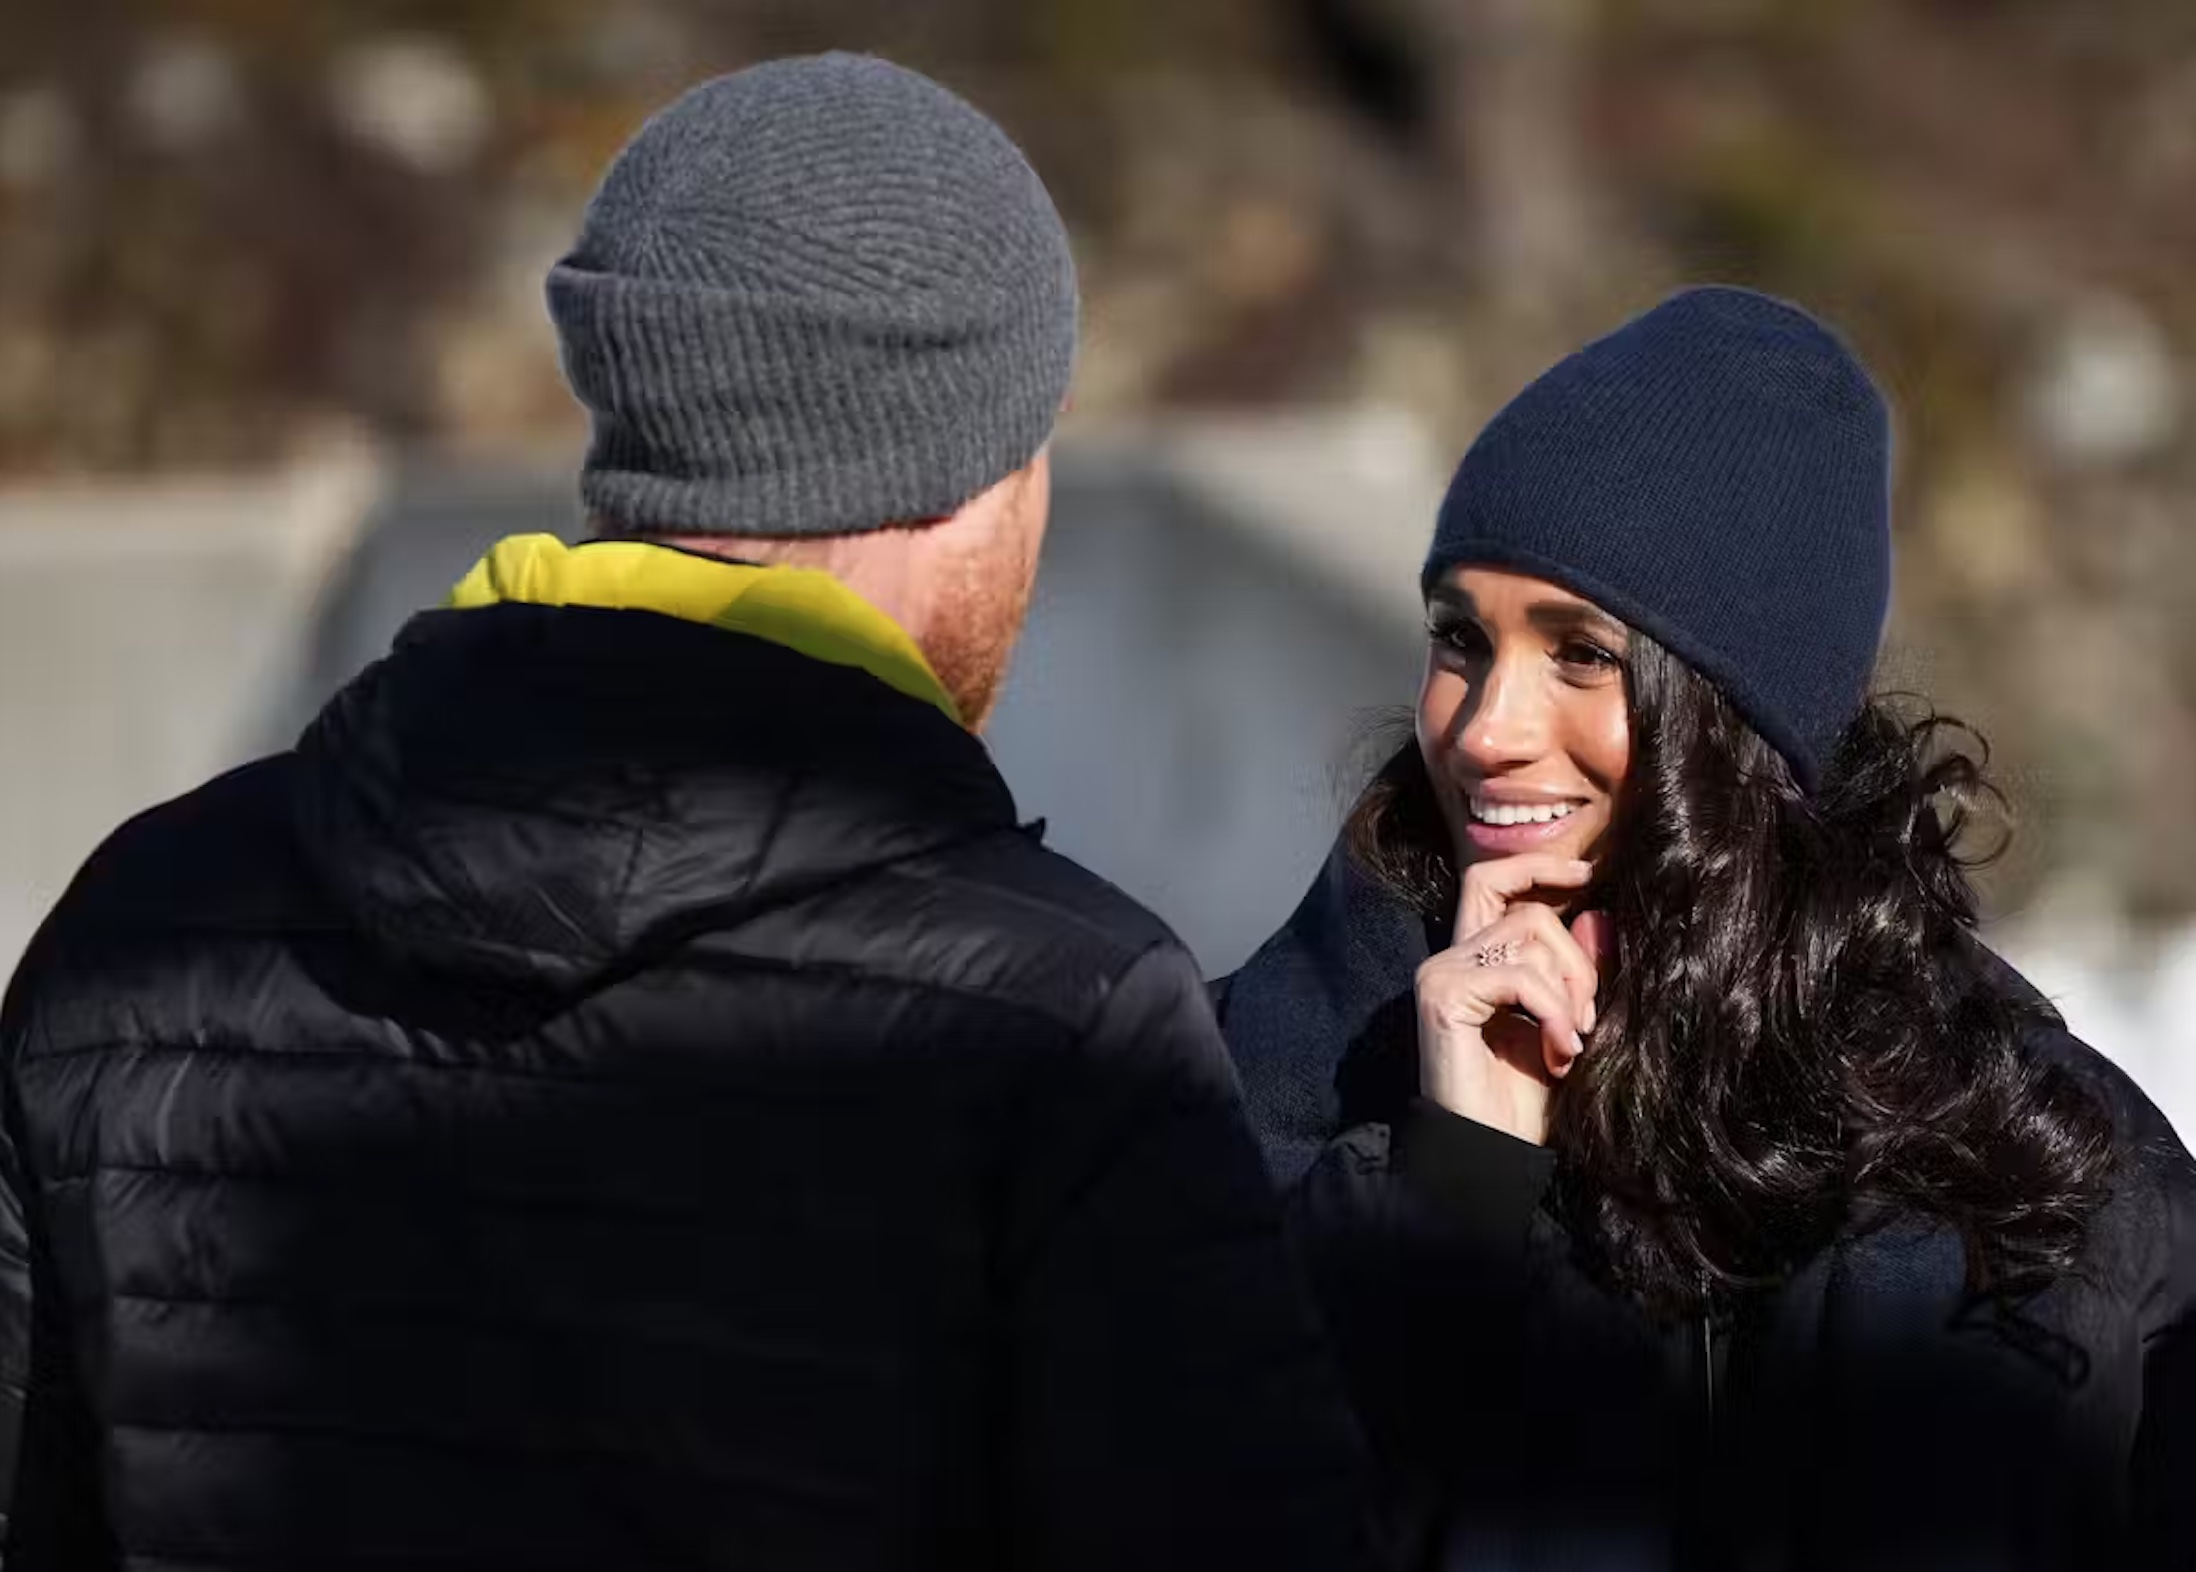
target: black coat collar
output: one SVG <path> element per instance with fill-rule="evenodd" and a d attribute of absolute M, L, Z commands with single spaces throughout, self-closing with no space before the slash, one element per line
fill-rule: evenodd
<path fill-rule="evenodd" d="M 1414 990 L 1417 968 L 1433 951 L 1423 915 L 1368 876 L 1343 843 L 1337 841 L 1319 875 L 1287 922 L 1218 990 L 1225 1035 L 1244 1083 L 1247 1103 L 1277 1182 L 1290 1184 L 1309 1166 L 1323 1144 L 1348 1123 L 1395 1117 L 1416 1087 Z"/>
<path fill-rule="evenodd" d="M 581 986 L 698 927 L 722 925 L 875 868 L 962 839 L 1013 828 L 1014 802 L 982 744 L 934 708 L 857 669 L 827 664 L 765 640 L 643 611 L 515 605 L 426 613 L 408 626 L 393 652 L 338 695 L 302 739 L 294 819 L 305 855 L 340 907 L 397 953 L 436 969 L 567 988 Z"/>

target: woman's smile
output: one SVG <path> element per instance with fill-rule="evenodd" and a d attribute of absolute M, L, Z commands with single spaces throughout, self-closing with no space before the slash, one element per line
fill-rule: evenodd
<path fill-rule="evenodd" d="M 1465 829 L 1466 840 L 1484 855 L 1495 856 L 1546 850 L 1572 838 L 1578 827 L 1571 822 L 1588 805 L 1585 799 L 1505 796 L 1466 788 L 1459 793 L 1468 817 Z"/>

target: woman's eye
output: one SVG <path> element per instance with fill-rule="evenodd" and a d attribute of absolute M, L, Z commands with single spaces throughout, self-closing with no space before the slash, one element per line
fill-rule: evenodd
<path fill-rule="evenodd" d="M 1562 645 L 1557 652 L 1559 661 L 1565 666 L 1598 671 L 1617 668 L 1621 663 L 1619 656 L 1602 646 L 1585 640 L 1572 640 Z"/>
<path fill-rule="evenodd" d="M 1429 620 L 1427 629 L 1429 638 L 1434 642 L 1459 653 L 1476 654 L 1483 652 L 1489 647 L 1484 632 L 1475 622 L 1437 618 Z"/>

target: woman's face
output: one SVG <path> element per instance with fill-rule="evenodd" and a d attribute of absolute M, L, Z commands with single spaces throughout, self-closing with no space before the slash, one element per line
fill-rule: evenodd
<path fill-rule="evenodd" d="M 1428 598 L 1429 659 L 1417 709 L 1416 735 L 1460 864 L 1529 851 L 1599 860 L 1630 759 L 1630 720 L 1622 663 L 1628 636 L 1624 626 L 1588 601 L 1549 582 L 1509 571 L 1468 567 L 1453 569 L 1435 585 Z"/>

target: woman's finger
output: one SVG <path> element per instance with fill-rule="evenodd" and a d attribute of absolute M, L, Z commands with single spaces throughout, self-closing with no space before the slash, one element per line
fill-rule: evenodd
<path fill-rule="evenodd" d="M 1548 1076 L 1560 1080 L 1584 1049 L 1563 983 L 1544 969 L 1548 962 L 1529 959 L 1514 967 L 1502 969 L 1514 997 L 1508 1002 L 1534 1019 L 1539 1029 L 1542 1059 Z"/>
<path fill-rule="evenodd" d="M 1458 939 L 1490 926 L 1518 899 L 1534 888 L 1576 889 L 1591 881 L 1593 871 L 1591 862 L 1543 853 L 1527 853 L 1475 863 L 1466 868 L 1462 879 L 1454 935 Z"/>
<path fill-rule="evenodd" d="M 1590 961 L 1598 978 L 1605 960 L 1614 954 L 1614 937 L 1611 918 L 1608 913 L 1598 910 L 1589 910 L 1578 914 L 1569 925 L 1570 932 Z"/>
<path fill-rule="evenodd" d="M 1536 951 L 1548 956 L 1554 976 L 1565 989 L 1580 1033 L 1591 1032 L 1595 1021 L 1599 973 L 1593 959 L 1551 908 L 1538 903 L 1523 903 L 1511 912 L 1522 921 L 1533 935 Z"/>
<path fill-rule="evenodd" d="M 1498 1012 L 1519 1010 L 1539 1024 L 1550 1055 L 1559 1055 L 1565 1066 L 1583 1049 L 1567 987 L 1548 951 L 1523 939 L 1498 940 L 1485 955 L 1448 951 L 1421 966 L 1417 989 L 1422 1024 L 1438 1033 L 1479 1032 Z"/>
<path fill-rule="evenodd" d="M 1521 902 L 1489 926 L 1467 937 L 1456 947 L 1473 961 L 1507 962 L 1504 945 L 1516 946 L 1527 952 L 1544 952 L 1550 959 L 1550 974 L 1568 994 L 1572 1014 L 1582 1032 L 1591 1031 L 1596 1017 L 1595 1001 L 1599 978 L 1595 961 L 1551 908 L 1537 902 Z"/>

